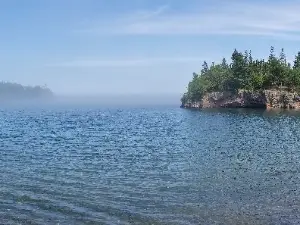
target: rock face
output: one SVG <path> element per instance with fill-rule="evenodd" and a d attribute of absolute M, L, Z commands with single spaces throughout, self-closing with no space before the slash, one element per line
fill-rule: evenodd
<path fill-rule="evenodd" d="M 297 93 L 295 93 L 284 91 L 283 92 L 271 90 L 266 90 L 265 93 L 266 99 L 267 97 L 266 108 L 276 108 L 295 109 L 300 109 L 300 100 Z"/>
<path fill-rule="evenodd" d="M 203 97 L 201 101 L 195 102 L 190 102 L 183 105 L 180 107 L 187 108 L 267 108 L 296 109 L 300 109 L 300 98 L 297 93 L 293 92 L 275 90 L 253 91 L 249 91 L 241 90 L 234 94 L 230 92 L 214 92 L 208 93 Z"/>

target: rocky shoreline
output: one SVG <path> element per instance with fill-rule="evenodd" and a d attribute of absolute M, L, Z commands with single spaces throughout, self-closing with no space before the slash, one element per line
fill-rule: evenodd
<path fill-rule="evenodd" d="M 300 109 L 300 98 L 298 93 L 294 92 L 279 90 L 274 90 L 252 91 L 240 90 L 236 93 L 228 92 L 211 92 L 204 95 L 200 101 L 190 102 L 181 105 L 181 108 L 192 108 L 196 109 L 207 108 L 261 108 L 270 109 L 274 108 L 281 109 Z"/>

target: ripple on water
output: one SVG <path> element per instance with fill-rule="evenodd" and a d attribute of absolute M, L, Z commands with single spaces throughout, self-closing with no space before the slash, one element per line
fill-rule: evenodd
<path fill-rule="evenodd" d="M 0 115 L 0 163 L 0 221 L 4 224 L 170 224 L 296 224 L 300 222 L 300 193 L 299 189 L 300 183 L 300 141 L 300 117 L 296 114 L 288 115 L 284 113 L 275 114 L 252 110 L 192 111 L 172 108 L 76 109 L 56 109 L 1 110 Z"/>

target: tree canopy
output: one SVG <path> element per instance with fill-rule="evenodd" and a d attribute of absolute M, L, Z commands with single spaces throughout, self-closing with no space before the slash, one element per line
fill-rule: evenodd
<path fill-rule="evenodd" d="M 205 93 L 216 91 L 228 91 L 235 92 L 240 89 L 249 90 L 261 90 L 282 87 L 297 91 L 300 90 L 300 51 L 295 57 L 293 64 L 287 62 L 285 53 L 283 48 L 278 56 L 275 55 L 274 47 L 271 47 L 269 56 L 267 60 L 261 59 L 253 59 L 251 51 L 240 52 L 235 49 L 231 56 L 231 60 L 229 64 L 224 57 L 220 64 L 213 63 L 209 66 L 205 60 L 200 73 L 193 73 L 193 79 L 188 83 L 187 92 L 183 95 L 181 100 L 183 104 L 189 102 L 199 101 Z"/>

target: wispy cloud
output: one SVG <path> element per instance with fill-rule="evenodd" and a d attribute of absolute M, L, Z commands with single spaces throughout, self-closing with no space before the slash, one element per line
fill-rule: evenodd
<path fill-rule="evenodd" d="M 179 57 L 177 58 L 154 58 L 132 59 L 126 59 L 108 60 L 104 60 L 100 59 L 96 60 L 79 60 L 69 61 L 57 63 L 48 64 L 45 66 L 50 67 L 64 67 L 68 68 L 79 67 L 89 68 L 94 67 L 129 67 L 144 66 L 148 66 L 160 64 L 164 64 L 184 63 L 201 62 L 205 59 L 201 58 L 193 57 Z"/>
<path fill-rule="evenodd" d="M 248 35 L 271 36 L 282 38 L 300 39 L 300 2 L 296 0 L 283 2 L 275 1 L 271 3 L 253 1 L 253 3 L 232 3 L 209 9 L 194 9 L 190 11 L 171 11 L 169 6 L 163 6 L 153 11 L 143 11 L 135 12 L 129 15 L 120 15 L 114 18 L 110 18 L 106 21 L 96 26 L 88 27 L 80 31 L 98 34 L 131 35 L 203 35 L 207 34 L 236 35 Z"/>
<path fill-rule="evenodd" d="M 132 16 L 128 18 L 130 18 L 134 20 L 138 19 L 139 20 L 146 19 L 150 19 L 156 16 L 158 16 L 166 12 L 169 7 L 169 5 L 164 5 L 160 6 L 156 9 L 154 11 L 142 10 L 136 12 L 130 15 Z"/>

